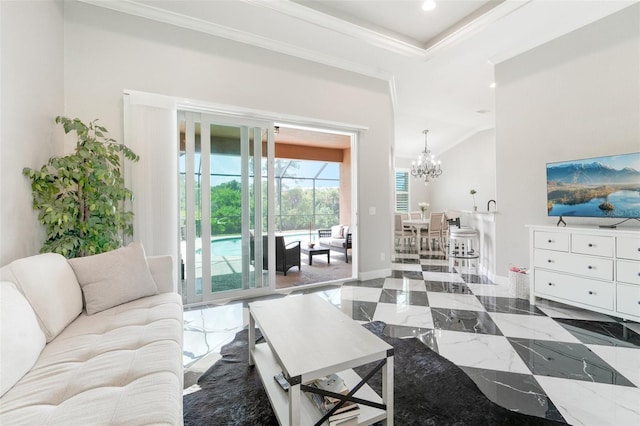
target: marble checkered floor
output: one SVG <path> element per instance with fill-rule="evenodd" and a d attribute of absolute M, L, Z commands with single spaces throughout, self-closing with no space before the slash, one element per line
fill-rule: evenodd
<path fill-rule="evenodd" d="M 577 425 L 640 425 L 640 324 L 620 321 L 616 318 L 555 303 L 542 301 L 532 307 L 526 300 L 510 298 L 509 288 L 495 284 L 483 276 L 463 274 L 449 270 L 448 262 L 440 255 L 397 254 L 389 278 L 347 283 L 341 287 L 323 288 L 315 291 L 360 323 L 376 320 L 387 322 L 387 333 L 395 337 L 415 337 L 462 368 L 491 400 L 512 410 Z M 247 323 L 246 303 L 237 303 L 194 311 L 185 311 L 185 352 L 193 340 L 194 349 L 204 334 L 210 355 L 203 357 L 205 367 L 210 366 L 215 357 L 215 351 Z M 208 316 L 212 322 L 209 327 L 203 320 Z"/>

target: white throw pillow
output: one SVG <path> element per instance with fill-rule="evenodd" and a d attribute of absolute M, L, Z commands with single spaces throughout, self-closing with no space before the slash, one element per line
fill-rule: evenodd
<path fill-rule="evenodd" d="M 12 278 L 8 280 L 15 283 L 32 307 L 48 342 L 52 340 L 74 320 L 82 311 L 82 292 L 75 275 L 66 258 L 59 254 L 53 253 L 46 253 L 15 260 L 9 266 Z"/>
<path fill-rule="evenodd" d="M 138 242 L 134 242 L 125 247 L 101 254 L 79 258 L 69 260 L 84 294 L 87 314 L 91 315 L 118 305 L 132 301 L 140 298 L 158 294 L 157 286 L 150 272 L 142 245 Z"/>
<path fill-rule="evenodd" d="M 343 226 L 341 225 L 331 226 L 331 237 L 334 238 L 344 238 L 343 231 Z"/>
<path fill-rule="evenodd" d="M 0 396 L 4 395 L 11 388 L 33 367 L 45 345 L 46 338 L 38 323 L 36 316 L 31 306 L 26 299 L 11 282 L 4 281 L 0 283 Z"/>

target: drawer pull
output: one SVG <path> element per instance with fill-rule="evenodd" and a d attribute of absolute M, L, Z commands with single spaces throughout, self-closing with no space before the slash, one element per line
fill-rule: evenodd
<path fill-rule="evenodd" d="M 589 265 L 588 268 L 589 270 L 593 269 L 593 266 Z"/>
<path fill-rule="evenodd" d="M 593 291 L 589 291 L 588 294 L 592 295 L 595 293 Z"/>
<path fill-rule="evenodd" d="M 554 241 L 550 239 L 549 238 L 548 243 L 552 243 Z M 640 247 L 639 250 L 640 252 Z"/>
<path fill-rule="evenodd" d="M 553 286 L 554 284 L 550 282 L 548 284 L 549 286 Z"/>
<path fill-rule="evenodd" d="M 549 263 L 553 263 L 553 260 L 552 259 L 548 259 L 547 262 Z"/>
<path fill-rule="evenodd" d="M 591 242 L 590 244 L 589 242 L 588 247 L 593 247 L 594 246 Z"/>

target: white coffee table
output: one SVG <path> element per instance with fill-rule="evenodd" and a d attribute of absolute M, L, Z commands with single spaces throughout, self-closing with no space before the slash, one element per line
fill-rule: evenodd
<path fill-rule="evenodd" d="M 379 404 L 381 408 L 371 407 L 359 402 L 361 411 L 358 420 L 358 425 L 367 425 L 380 421 L 389 426 L 393 425 L 393 347 L 377 337 L 318 295 L 312 294 L 249 303 L 249 363 L 256 366 L 280 425 L 313 425 L 321 419 L 320 413 L 307 396 L 302 394 L 301 385 L 328 374 L 337 373 L 344 379 L 348 387 L 353 390 L 362 380 L 351 368 L 378 361 L 382 371 L 382 396 L 365 384 L 352 396 Z M 283 390 L 273 377 L 280 372 L 284 373 L 291 386 L 287 393 Z M 255 329 L 256 325 L 261 331 L 266 343 L 255 344 Z"/>

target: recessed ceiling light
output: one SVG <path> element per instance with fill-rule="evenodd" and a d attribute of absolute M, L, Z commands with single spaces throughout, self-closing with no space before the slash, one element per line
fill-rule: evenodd
<path fill-rule="evenodd" d="M 494 89 L 496 86 L 496 82 L 492 82 L 489 86 L 490 88 Z"/>
<path fill-rule="evenodd" d="M 426 0 L 422 5 L 422 10 L 426 11 L 430 11 L 436 8 L 436 4 L 435 0 Z"/>
<path fill-rule="evenodd" d="M 490 112 L 490 110 L 486 109 L 480 109 L 476 111 L 476 113 L 481 114 L 485 114 Z"/>

